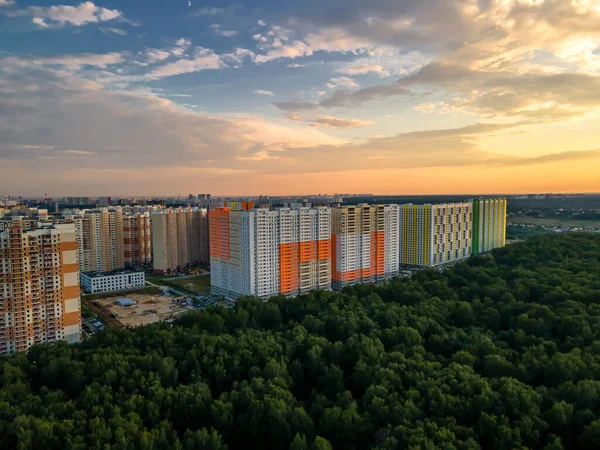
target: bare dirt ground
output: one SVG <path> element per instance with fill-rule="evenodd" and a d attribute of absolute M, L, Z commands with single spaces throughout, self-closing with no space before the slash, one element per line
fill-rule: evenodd
<path fill-rule="evenodd" d="M 99 299 L 100 305 L 107 310 L 118 315 L 117 320 L 127 327 L 135 327 L 161 321 L 170 319 L 184 312 L 191 310 L 193 307 L 181 306 L 176 302 L 174 297 L 157 294 L 122 294 Z M 136 301 L 136 305 L 125 307 L 116 305 L 115 301 L 120 298 L 127 298 Z"/>

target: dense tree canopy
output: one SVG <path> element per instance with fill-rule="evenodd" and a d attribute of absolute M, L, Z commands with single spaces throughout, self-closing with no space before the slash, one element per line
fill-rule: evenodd
<path fill-rule="evenodd" d="M 0 449 L 250 449 L 435 449 L 596 449 L 600 447 L 600 235 L 571 234 L 558 236 L 542 236 L 480 256 L 444 271 L 421 271 L 410 279 L 396 279 L 382 286 L 358 285 L 340 293 L 316 292 L 296 298 L 276 298 L 269 302 L 241 299 L 234 310 L 215 308 L 186 314 L 171 324 L 155 324 L 134 330 L 109 329 L 78 345 L 35 346 L 29 353 L 0 360 Z"/>

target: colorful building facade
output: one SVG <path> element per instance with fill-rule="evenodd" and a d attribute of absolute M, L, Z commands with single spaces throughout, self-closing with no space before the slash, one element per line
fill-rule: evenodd
<path fill-rule="evenodd" d="M 0 355 L 7 355 L 20 351 L 25 351 L 35 344 L 48 343 L 59 340 L 78 343 L 81 339 L 81 328 L 79 270 L 76 233 L 73 223 L 61 223 L 31 231 L 25 230 L 19 222 L 0 233 Z"/>
<path fill-rule="evenodd" d="M 506 216 L 507 202 L 506 198 L 473 199 L 473 210 L 472 214 L 473 238 L 472 253 L 475 255 L 488 252 L 496 248 L 503 247 L 506 242 Z"/>
<path fill-rule="evenodd" d="M 211 289 L 214 294 L 234 298 L 247 295 L 265 298 L 280 294 L 297 295 L 316 289 L 331 289 L 331 209 L 323 207 L 312 208 L 307 207 L 282 208 L 275 210 L 259 208 L 254 210 L 250 205 L 230 205 L 239 209 L 221 208 L 209 211 L 211 275 Z"/>
<path fill-rule="evenodd" d="M 332 209 L 332 285 L 334 289 L 340 289 L 348 285 L 365 282 L 379 282 L 390 278 L 398 274 L 399 259 L 398 236 L 399 228 L 399 212 L 398 205 L 362 205 L 350 206 Z"/>
<path fill-rule="evenodd" d="M 434 267 L 448 265 L 468 258 L 471 254 L 472 248 L 472 230 L 471 226 L 472 202 L 467 202 L 459 203 L 415 205 L 411 204 L 400 205 L 400 230 L 399 234 L 400 262 L 401 266 Z"/>

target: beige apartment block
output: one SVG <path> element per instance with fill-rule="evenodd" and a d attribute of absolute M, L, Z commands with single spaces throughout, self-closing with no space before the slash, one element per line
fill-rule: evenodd
<path fill-rule="evenodd" d="M 152 257 L 151 250 L 151 230 L 150 217 L 148 213 L 137 213 L 123 217 L 124 260 L 125 266 L 130 267 L 144 265 L 150 262 Z"/>
<path fill-rule="evenodd" d="M 120 208 L 85 211 L 84 215 L 73 217 L 77 236 L 80 270 L 82 272 L 109 272 L 115 270 L 123 269 L 125 265 L 124 222 L 123 214 Z"/>
<path fill-rule="evenodd" d="M 208 219 L 206 210 L 188 207 L 184 208 L 180 207 L 156 211 L 151 214 L 151 235 L 154 271 L 161 273 L 168 273 L 194 264 L 207 262 L 208 256 Z"/>

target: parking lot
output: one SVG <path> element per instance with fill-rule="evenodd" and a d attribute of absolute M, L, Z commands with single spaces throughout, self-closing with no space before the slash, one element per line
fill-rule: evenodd
<path fill-rule="evenodd" d="M 235 305 L 235 300 L 225 299 L 209 294 L 206 295 L 200 295 L 196 297 L 195 302 L 200 308 L 204 307 L 217 306 L 221 306 L 227 308 L 233 308 Z"/>

